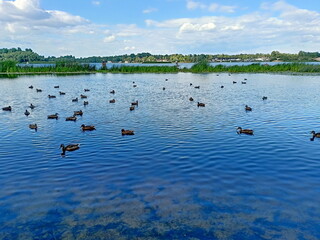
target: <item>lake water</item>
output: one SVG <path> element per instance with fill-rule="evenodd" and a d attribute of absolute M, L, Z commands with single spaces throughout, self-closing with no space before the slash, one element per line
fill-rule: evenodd
<path fill-rule="evenodd" d="M 202 74 L 180 73 L 176 74 L 101 74 L 66 76 L 23 76 L 13 79 L 0 78 L 0 107 L 12 105 L 12 112 L 0 111 L 0 239 L 223 239 L 320 239 L 320 162 L 319 158 L 320 140 L 310 141 L 310 130 L 320 131 L 320 76 L 275 75 L 267 74 Z M 80 143 L 80 149 L 62 156 L 59 146 L 63 144 Z M 238 135 L 236 131 L 237 126 L 254 129 L 254 135 Z M 76 122 L 64 121 L 76 111 L 82 109 L 84 113 Z M 77 103 L 70 100 L 86 93 L 90 105 L 83 106 L 83 99 Z M 80 124 L 93 124 L 97 130 L 90 132 L 81 132 Z M 134 136 L 121 136 L 121 128 L 135 130 Z M 129 111 L 130 103 L 139 100 L 139 106 L 133 111 Z M 48 114 L 59 113 L 59 120 L 46 119 Z M 38 132 L 28 128 L 31 123 L 38 123 Z M 245 104 L 253 108 L 252 112 L 245 112 Z M 206 107 L 197 107 L 197 101 L 205 103 Z M 27 108 L 32 113 L 27 117 L 23 114 Z M 48 99 L 47 94 L 56 95 L 57 99 Z M 67 94 L 60 97 L 58 90 L 63 91 Z M 37 107 L 32 110 L 28 107 L 31 103 Z M 41 88 L 44 92 L 37 93 L 35 88 Z M 117 102 L 108 103 L 113 97 Z M 241 84 L 245 77 L 247 84 Z M 261 96 L 268 96 L 264 102 Z M 138 87 L 133 88 L 133 80 Z M 116 94 L 108 93 L 114 89 Z M 192 95 L 194 102 L 188 100 Z M 86 87 L 90 92 L 83 92 Z"/>

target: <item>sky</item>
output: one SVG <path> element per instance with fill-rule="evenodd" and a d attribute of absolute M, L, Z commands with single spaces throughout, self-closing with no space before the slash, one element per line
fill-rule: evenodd
<path fill-rule="evenodd" d="M 0 34 L 0 48 L 6 48 L 19 47 L 23 49 L 30 48 L 41 55 L 48 56 L 59 56 L 72 55 L 77 57 L 100 56 L 107 56 L 147 52 L 154 54 L 210 54 L 269 53 L 276 51 L 291 53 L 297 53 L 301 50 L 311 52 L 320 51 L 320 1 L 315 0 L 193 0 L 0 0 L 0 23 L 2 27 Z"/>

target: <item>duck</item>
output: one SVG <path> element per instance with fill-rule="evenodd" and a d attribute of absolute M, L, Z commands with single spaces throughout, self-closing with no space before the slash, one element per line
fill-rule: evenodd
<path fill-rule="evenodd" d="M 84 89 L 85 92 L 89 92 L 91 90 L 89 89 Z"/>
<path fill-rule="evenodd" d="M 54 86 L 54 88 L 59 88 L 58 84 L 57 86 Z"/>
<path fill-rule="evenodd" d="M 31 84 L 31 86 L 29 86 L 29 89 L 33 89 L 34 88 Z"/>
<path fill-rule="evenodd" d="M 133 130 L 129 130 L 121 129 L 122 136 L 123 135 L 134 135 L 134 131 Z"/>
<path fill-rule="evenodd" d="M 82 131 L 89 131 L 96 130 L 95 126 L 91 125 L 85 125 L 83 124 L 81 125 Z"/>
<path fill-rule="evenodd" d="M 56 98 L 56 96 L 54 95 L 48 95 L 49 100 L 51 98 Z"/>
<path fill-rule="evenodd" d="M 133 87 L 137 87 L 136 83 L 135 85 L 134 83 Z"/>
<path fill-rule="evenodd" d="M 313 135 L 312 138 L 309 139 L 312 141 L 314 141 L 314 138 L 320 138 L 320 132 L 317 133 L 314 131 L 309 132 Z"/>
<path fill-rule="evenodd" d="M 238 82 L 234 81 L 233 80 L 233 84 L 236 84 Z"/>
<path fill-rule="evenodd" d="M 267 98 L 268 97 L 264 96 L 263 95 L 262 100 L 267 100 Z"/>
<path fill-rule="evenodd" d="M 76 115 L 81 116 L 83 115 L 83 111 L 81 110 L 77 111 L 74 111 L 74 116 L 78 116 Z"/>
<path fill-rule="evenodd" d="M 32 129 L 37 130 L 37 124 L 29 124 L 29 128 Z"/>
<path fill-rule="evenodd" d="M 168 81 L 168 79 L 165 79 L 165 81 Z"/>
<path fill-rule="evenodd" d="M 58 113 L 54 113 L 56 114 L 49 115 L 48 114 L 47 119 L 58 119 Z"/>
<path fill-rule="evenodd" d="M 131 112 L 132 111 L 136 109 L 134 108 L 136 107 L 132 106 L 129 108 Z"/>
<path fill-rule="evenodd" d="M 74 98 L 76 99 L 72 99 L 72 102 L 78 102 L 78 98 Z"/>
<path fill-rule="evenodd" d="M 245 105 L 245 110 L 248 111 L 252 111 L 252 108 L 247 105 Z"/>
<path fill-rule="evenodd" d="M 42 92 L 42 89 L 36 89 L 36 92 Z"/>
<path fill-rule="evenodd" d="M 83 105 L 84 103 L 84 107 L 85 106 L 89 104 L 89 102 L 88 101 L 84 101 Z"/>
<path fill-rule="evenodd" d="M 199 107 L 205 107 L 205 104 L 203 103 L 198 102 L 197 105 Z"/>
<path fill-rule="evenodd" d="M 246 84 L 246 82 L 241 81 L 241 84 Z"/>
<path fill-rule="evenodd" d="M 191 86 L 194 84 L 190 83 L 190 87 Z"/>
<path fill-rule="evenodd" d="M 7 106 L 9 107 L 3 107 L 2 110 L 5 111 L 11 111 L 12 110 L 11 106 Z"/>
<path fill-rule="evenodd" d="M 164 90 L 167 88 L 163 87 L 163 91 Z"/>
<path fill-rule="evenodd" d="M 83 94 L 80 95 L 81 99 L 87 98 L 87 96 L 85 95 L 81 95 Z"/>
<path fill-rule="evenodd" d="M 223 84 L 221 87 L 222 88 L 224 88 Z"/>
<path fill-rule="evenodd" d="M 36 107 L 31 103 L 29 107 L 32 109 L 34 109 Z"/>
<path fill-rule="evenodd" d="M 80 144 L 70 144 L 66 146 L 63 144 L 61 144 L 60 147 L 62 150 L 62 151 L 61 155 L 65 155 L 65 152 L 68 151 L 74 151 L 80 148 Z"/>
<path fill-rule="evenodd" d="M 115 90 L 111 90 L 110 92 L 111 94 L 115 94 Z"/>
<path fill-rule="evenodd" d="M 131 103 L 132 106 L 138 106 L 138 100 L 136 100 L 136 101 Z"/>
<path fill-rule="evenodd" d="M 195 100 L 191 97 L 190 96 L 189 101 L 193 101 Z"/>
<path fill-rule="evenodd" d="M 241 133 L 249 135 L 253 135 L 253 130 L 249 129 L 243 129 L 240 127 L 237 128 L 237 133 L 239 134 L 243 134 Z"/>
<path fill-rule="evenodd" d="M 30 114 L 30 113 L 27 109 L 24 114 L 27 116 L 31 115 Z"/>
<path fill-rule="evenodd" d="M 201 86 L 196 86 L 193 88 L 199 89 L 200 87 Z"/>
<path fill-rule="evenodd" d="M 68 117 L 67 116 L 66 121 L 76 121 L 77 119 L 77 117 L 73 116 L 72 117 Z"/>
<path fill-rule="evenodd" d="M 115 103 L 115 99 L 111 99 L 113 100 L 109 100 L 109 103 Z"/>
<path fill-rule="evenodd" d="M 60 91 L 59 92 L 60 95 L 65 95 L 67 93 Z"/>

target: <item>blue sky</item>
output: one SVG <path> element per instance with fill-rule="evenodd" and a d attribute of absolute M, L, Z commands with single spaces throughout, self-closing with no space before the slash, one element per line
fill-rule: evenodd
<path fill-rule="evenodd" d="M 293 53 L 300 51 L 320 51 L 320 1 L 312 0 L 268 0 L 264 1 L 256 0 L 110 0 L 0 0 L 0 24 L 5 27 L 0 34 L 0 48 L 5 47 L 9 48 L 13 47 L 30 48 L 43 55 L 48 56 L 74 55 L 78 57 L 115 55 L 148 52 L 155 54 L 171 54 L 175 53 L 188 54 L 211 54 L 224 53 L 228 54 L 243 53 L 269 53 L 274 50 Z"/>

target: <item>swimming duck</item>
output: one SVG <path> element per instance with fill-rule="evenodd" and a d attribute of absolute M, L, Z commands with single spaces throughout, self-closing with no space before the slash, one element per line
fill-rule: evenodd
<path fill-rule="evenodd" d="M 264 96 L 263 95 L 262 100 L 267 100 L 267 98 L 268 97 Z"/>
<path fill-rule="evenodd" d="M 70 144 L 66 146 L 63 144 L 61 144 L 60 147 L 62 150 L 62 151 L 61 155 L 65 155 L 65 152 L 68 151 L 74 151 L 80 148 L 80 146 L 79 148 L 80 144 Z"/>
<path fill-rule="evenodd" d="M 24 114 L 27 116 L 31 115 L 30 114 L 30 113 L 27 109 Z"/>
<path fill-rule="evenodd" d="M 31 86 L 29 86 L 30 89 L 34 89 L 33 88 L 32 84 Z"/>
<path fill-rule="evenodd" d="M 131 103 L 132 106 L 138 106 L 138 100 L 136 100 L 136 101 Z"/>
<path fill-rule="evenodd" d="M 135 85 L 134 83 L 133 87 L 137 87 L 136 83 Z"/>
<path fill-rule="evenodd" d="M 163 87 L 163 91 L 164 90 L 167 88 Z"/>
<path fill-rule="evenodd" d="M 72 117 L 68 117 L 67 116 L 66 121 L 76 121 L 77 119 L 77 117 L 73 116 Z"/>
<path fill-rule="evenodd" d="M 32 109 L 34 109 L 36 107 L 31 103 L 29 107 Z"/>
<path fill-rule="evenodd" d="M 205 107 L 205 104 L 203 103 L 198 102 L 197 105 L 199 107 Z"/>
<path fill-rule="evenodd" d="M 238 82 L 234 81 L 233 80 L 233 84 L 236 84 Z"/>
<path fill-rule="evenodd" d="M 195 100 L 191 97 L 190 96 L 189 101 L 193 101 Z"/>
<path fill-rule="evenodd" d="M 54 86 L 54 88 L 59 88 L 58 84 L 57 86 Z"/>
<path fill-rule="evenodd" d="M 320 138 L 320 133 L 319 132 L 317 133 L 314 131 L 309 132 L 313 135 L 311 139 L 310 137 L 310 141 L 314 141 L 314 138 Z"/>
<path fill-rule="evenodd" d="M 83 115 L 83 111 L 81 110 L 77 111 L 74 111 L 74 116 L 78 116 L 76 115 L 82 116 Z"/>
<path fill-rule="evenodd" d="M 50 119 L 58 119 L 58 113 L 54 113 L 56 114 L 48 115 L 47 118 Z"/>
<path fill-rule="evenodd" d="M 72 99 L 72 102 L 78 102 L 78 98 L 74 98 L 76 99 Z"/>
<path fill-rule="evenodd" d="M 248 111 L 252 111 L 252 108 L 247 105 L 245 105 L 245 110 Z"/>
<path fill-rule="evenodd" d="M 115 103 L 115 99 L 111 99 L 113 100 L 109 100 L 109 103 Z"/>
<path fill-rule="evenodd" d="M 190 87 L 191 86 L 194 84 L 190 83 Z"/>
<path fill-rule="evenodd" d="M 131 112 L 132 111 L 136 109 L 134 108 L 136 107 L 132 106 L 129 108 Z"/>
<path fill-rule="evenodd" d="M 168 81 L 168 79 L 165 79 L 165 81 Z"/>
<path fill-rule="evenodd" d="M 88 101 L 84 101 L 84 106 L 88 105 L 90 103 Z"/>
<path fill-rule="evenodd" d="M 91 90 L 89 89 L 84 89 L 85 92 L 89 92 Z"/>
<path fill-rule="evenodd" d="M 51 98 L 56 98 L 56 96 L 52 95 L 48 95 L 49 100 Z"/>
<path fill-rule="evenodd" d="M 11 111 L 12 110 L 11 106 L 7 106 L 9 107 L 3 107 L 2 110 L 5 111 Z"/>
<path fill-rule="evenodd" d="M 65 95 L 67 93 L 60 91 L 59 92 L 60 95 Z"/>
<path fill-rule="evenodd" d="M 240 127 L 237 128 L 237 133 L 239 134 L 243 134 L 241 133 L 249 135 L 253 135 L 253 130 L 249 129 L 243 129 Z"/>
<path fill-rule="evenodd" d="M 201 86 L 196 86 L 193 88 L 199 89 L 200 87 Z"/>
<path fill-rule="evenodd" d="M 115 94 L 115 90 L 113 90 L 109 92 L 112 94 Z"/>
<path fill-rule="evenodd" d="M 246 84 L 246 82 L 241 81 L 241 84 Z"/>
<path fill-rule="evenodd" d="M 223 84 L 221 87 L 222 88 L 224 88 Z"/>
<path fill-rule="evenodd" d="M 132 130 L 128 130 L 122 129 L 121 131 L 122 135 L 134 135 L 134 131 Z"/>
<path fill-rule="evenodd" d="M 36 89 L 36 92 L 42 92 L 42 90 L 40 89 Z"/>
<path fill-rule="evenodd" d="M 96 130 L 96 128 L 92 125 L 85 125 L 83 124 L 81 125 L 82 131 L 89 131 Z"/>
<path fill-rule="evenodd" d="M 87 98 L 87 96 L 85 95 L 81 95 L 83 94 L 80 95 L 81 99 Z"/>
<path fill-rule="evenodd" d="M 29 128 L 32 129 L 37 130 L 37 124 L 29 124 Z"/>

